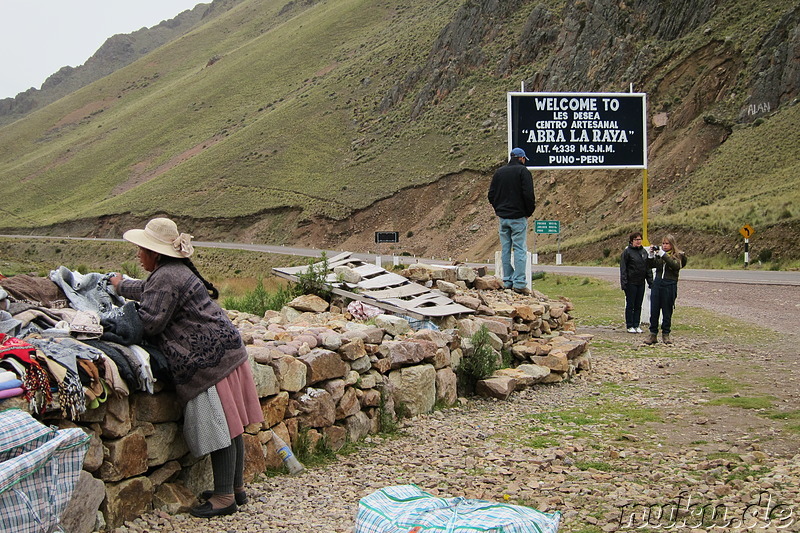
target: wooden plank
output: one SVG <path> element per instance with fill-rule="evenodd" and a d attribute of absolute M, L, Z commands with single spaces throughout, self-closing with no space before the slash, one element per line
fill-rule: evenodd
<path fill-rule="evenodd" d="M 357 260 L 350 260 L 351 253 L 346 252 L 328 260 L 328 266 L 330 270 L 326 276 L 326 281 L 332 288 L 333 293 L 350 299 L 364 302 L 387 311 L 417 319 L 475 313 L 473 309 L 455 303 L 447 296 L 433 292 L 427 287 L 377 266 Z M 349 263 L 354 264 L 361 263 L 353 269 L 365 277 L 354 289 L 360 292 L 349 291 L 352 286 L 337 283 L 337 277 L 331 271 L 336 265 Z M 297 275 L 307 271 L 309 266 L 273 268 L 273 272 L 279 276 L 294 282 L 298 281 Z"/>
<path fill-rule="evenodd" d="M 397 274 L 387 272 L 387 273 L 372 278 L 364 279 L 358 283 L 358 287 L 364 290 L 379 289 L 389 288 L 390 287 L 409 283 L 408 279 Z"/>
<path fill-rule="evenodd" d="M 409 309 L 407 314 L 414 312 L 421 314 L 427 317 L 441 317 L 461 314 L 474 313 L 475 311 L 462 305 L 453 303 L 453 304 L 444 305 L 433 307 L 427 307 L 423 309 L 415 308 L 417 309 Z"/>
<path fill-rule="evenodd" d="M 382 273 L 387 273 L 386 270 L 376 265 L 367 263 L 353 268 L 353 270 L 359 273 L 362 277 L 366 277 Z"/>
<path fill-rule="evenodd" d="M 333 288 L 332 291 L 335 294 L 346 297 L 353 300 L 357 300 L 394 313 L 410 316 L 417 319 L 423 319 L 427 316 L 418 312 L 395 305 L 393 303 L 368 297 L 360 293 L 356 293 L 339 288 Z"/>
<path fill-rule="evenodd" d="M 388 298 L 403 298 L 417 295 L 429 292 L 429 289 L 419 284 L 413 282 L 408 284 L 386 289 L 378 290 L 372 290 L 364 291 L 364 294 L 377 299 Z"/>

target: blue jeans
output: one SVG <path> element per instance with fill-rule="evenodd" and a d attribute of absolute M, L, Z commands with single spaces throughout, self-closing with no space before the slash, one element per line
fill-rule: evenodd
<path fill-rule="evenodd" d="M 671 331 L 671 322 L 677 296 L 677 281 L 673 280 L 667 280 L 660 278 L 655 278 L 651 288 L 651 304 L 650 323 L 649 330 L 651 334 L 657 334 L 659 326 L 659 315 L 662 315 L 661 329 L 663 334 L 668 335 Z"/>
<path fill-rule="evenodd" d="M 525 276 L 527 256 L 527 218 L 507 219 L 499 218 L 499 234 L 502 250 L 503 281 L 506 288 L 522 289 L 527 287 L 527 281 Z M 514 256 L 513 265 L 511 257 L 512 248 Z"/>

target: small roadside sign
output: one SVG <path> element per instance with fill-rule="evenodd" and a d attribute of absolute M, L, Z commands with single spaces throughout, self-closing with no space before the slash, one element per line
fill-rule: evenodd
<path fill-rule="evenodd" d="M 740 228 L 739 232 L 745 239 L 749 239 L 754 233 L 754 229 L 749 224 L 745 224 L 744 226 Z"/>
<path fill-rule="evenodd" d="M 560 221 L 556 220 L 535 220 L 534 225 L 534 229 L 535 233 L 542 234 L 560 234 Z"/>
<path fill-rule="evenodd" d="M 383 231 L 375 231 L 375 244 L 386 243 L 399 243 L 399 232 Z"/>

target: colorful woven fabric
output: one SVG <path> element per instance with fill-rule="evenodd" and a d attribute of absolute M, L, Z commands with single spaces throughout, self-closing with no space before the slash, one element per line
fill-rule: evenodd
<path fill-rule="evenodd" d="M 47 373 L 40 364 L 36 356 L 36 348 L 31 344 L 15 337 L 0 333 L 0 362 L 4 359 L 18 360 L 25 368 L 25 372 L 22 378 L 25 399 L 29 401 L 34 412 L 39 412 L 53 400 L 50 388 L 50 381 Z"/>
<path fill-rule="evenodd" d="M 59 518 L 69 501 L 79 477 L 85 454 L 88 449 L 90 437 L 80 428 L 57 430 L 46 427 L 21 410 L 11 409 L 0 412 L 0 503 L 0 530 L 18 533 L 35 533 L 58 530 Z"/>
<path fill-rule="evenodd" d="M 381 489 L 361 499 L 353 533 L 538 533 L 557 533 L 561 516 L 559 512 L 545 513 L 528 507 L 464 498 L 437 498 L 423 491 L 414 485 L 401 485 Z"/>

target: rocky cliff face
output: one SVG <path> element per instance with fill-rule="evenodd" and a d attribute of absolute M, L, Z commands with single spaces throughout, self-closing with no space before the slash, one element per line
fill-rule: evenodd
<path fill-rule="evenodd" d="M 699 54 L 691 49 L 693 44 L 681 41 L 710 20 L 721 0 L 684 0 L 666 3 L 655 0 L 641 0 L 628 3 L 611 0 L 571 0 L 560 10 L 524 1 L 477 0 L 466 2 L 444 28 L 431 50 L 426 64 L 413 71 L 385 95 L 381 105 L 383 111 L 408 98 L 414 98 L 412 118 L 419 116 L 427 107 L 446 97 L 471 72 L 488 64 L 496 64 L 496 74 L 509 77 L 521 77 L 529 91 L 599 90 L 617 86 L 616 90 L 627 91 L 631 83 L 637 90 L 650 89 L 659 82 L 660 72 L 676 68 L 674 63 L 685 61 L 686 55 L 714 66 L 714 54 Z M 740 120 L 751 120 L 762 110 L 773 109 L 797 96 L 799 71 L 796 53 L 800 31 L 798 27 L 798 7 L 782 17 L 759 46 L 744 83 L 748 93 L 747 104 L 739 116 Z M 492 46 L 506 37 L 515 20 L 527 12 L 525 23 L 514 45 L 505 51 L 502 58 L 493 57 Z M 738 80 L 735 76 L 725 80 L 729 91 Z M 723 42 L 717 42 L 724 55 L 732 55 Z M 698 52 L 708 45 L 697 43 Z"/>

